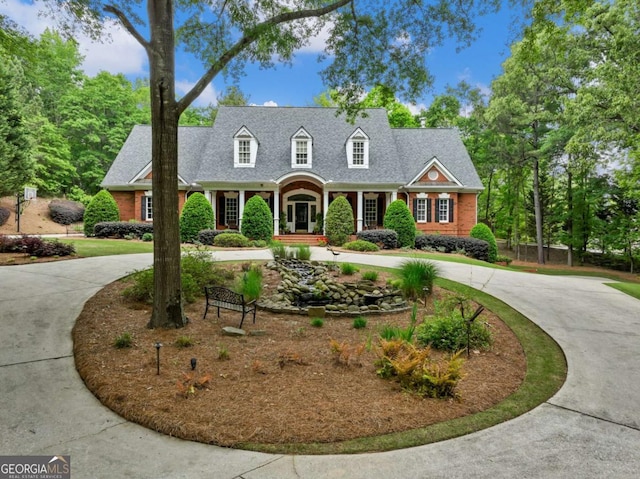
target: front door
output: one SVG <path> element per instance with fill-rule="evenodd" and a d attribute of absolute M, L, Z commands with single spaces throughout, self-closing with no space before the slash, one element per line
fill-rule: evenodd
<path fill-rule="evenodd" d="M 301 231 L 307 232 L 309 224 L 308 223 L 308 203 L 297 202 L 295 205 L 295 231 Z"/>

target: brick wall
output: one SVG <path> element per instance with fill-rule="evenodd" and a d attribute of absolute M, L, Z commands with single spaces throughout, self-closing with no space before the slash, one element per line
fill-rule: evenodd
<path fill-rule="evenodd" d="M 476 223 L 476 219 L 477 197 L 475 193 L 450 193 L 450 198 L 453 199 L 453 212 L 454 218 L 453 222 L 441 223 L 437 221 L 437 217 L 436 204 L 435 200 L 439 194 L 428 194 L 432 202 L 431 222 L 421 223 L 416 224 L 418 230 L 426 234 L 439 234 L 457 236 L 468 236 L 471 229 Z M 417 197 L 417 193 L 410 193 L 409 208 L 413 215 L 413 200 Z"/>

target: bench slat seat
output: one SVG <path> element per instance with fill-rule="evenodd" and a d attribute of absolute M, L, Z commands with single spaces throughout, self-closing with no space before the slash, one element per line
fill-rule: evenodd
<path fill-rule="evenodd" d="M 247 302 L 242 294 L 237 293 L 227 288 L 218 286 L 205 286 L 206 305 L 203 317 L 205 319 L 210 306 L 217 308 L 217 316 L 220 317 L 220 308 L 234 311 L 241 312 L 242 316 L 239 327 L 241 329 L 246 315 L 253 312 L 253 322 L 255 325 L 256 315 L 256 301 L 254 300 Z"/>

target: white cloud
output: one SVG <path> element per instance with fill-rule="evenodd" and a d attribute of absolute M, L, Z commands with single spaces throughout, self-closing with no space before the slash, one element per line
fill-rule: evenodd
<path fill-rule="evenodd" d="M 115 74 L 120 72 L 126 75 L 147 76 L 147 60 L 145 50 L 118 24 L 111 21 L 105 24 L 105 31 L 108 35 L 102 43 L 94 42 L 84 35 L 79 33 L 75 38 L 79 46 L 79 51 L 85 58 L 81 67 L 87 75 L 93 76 L 102 70 Z M 54 18 L 38 14 L 46 9 L 42 3 L 37 1 L 30 4 L 22 3 L 18 0 L 8 0 L 0 5 L 0 14 L 5 15 L 22 27 L 33 36 L 37 37 L 48 28 L 55 30 L 56 26 Z"/>
<path fill-rule="evenodd" d="M 314 54 L 323 52 L 326 46 L 327 39 L 329 38 L 330 32 L 330 28 L 329 24 L 325 24 L 322 28 L 319 33 L 315 36 L 309 39 L 309 43 L 298 50 L 297 49 L 297 53 L 310 53 Z"/>
<path fill-rule="evenodd" d="M 278 106 L 277 102 L 270 100 L 265 102 L 261 105 L 259 105 L 255 103 L 250 103 L 249 106 L 261 106 L 274 107 L 278 107 Z"/>
<path fill-rule="evenodd" d="M 193 101 L 194 106 L 208 106 L 209 104 L 213 105 L 217 105 L 217 94 L 212 84 L 208 84 L 203 91 L 194 102 Z M 195 84 L 195 82 L 191 82 L 186 80 L 176 80 L 175 85 L 176 92 L 177 96 L 183 96 L 189 91 L 190 91 Z"/>
<path fill-rule="evenodd" d="M 415 104 L 408 103 L 404 103 L 404 107 L 405 105 L 413 115 L 415 115 L 419 114 L 422 110 L 426 110 L 427 106 L 423 103 Z"/>

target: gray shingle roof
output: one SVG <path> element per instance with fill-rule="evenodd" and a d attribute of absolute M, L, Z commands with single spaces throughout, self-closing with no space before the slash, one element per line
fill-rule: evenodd
<path fill-rule="evenodd" d="M 466 187 L 481 189 L 482 184 L 457 131 L 452 129 L 392 129 L 389 125 L 386 111 L 382 109 L 369 109 L 365 118 L 357 118 L 353 124 L 347 122 L 343 116 L 336 117 L 336 109 L 313 107 L 232 107 L 220 106 L 214 127 L 179 127 L 179 174 L 187 182 L 269 182 L 293 171 L 291 167 L 291 137 L 302 127 L 313 137 L 312 168 L 299 170 L 314 173 L 329 182 L 358 184 L 406 184 L 414 178 L 434 156 Z M 135 126 L 102 183 L 106 187 L 125 186 L 151 162 L 151 126 Z M 255 168 L 234 168 L 233 137 L 244 125 L 259 141 Z M 369 136 L 369 169 L 351 169 L 347 168 L 346 142 L 358 127 Z"/>

